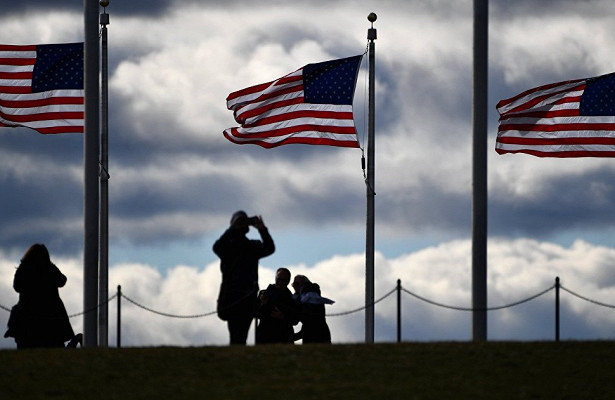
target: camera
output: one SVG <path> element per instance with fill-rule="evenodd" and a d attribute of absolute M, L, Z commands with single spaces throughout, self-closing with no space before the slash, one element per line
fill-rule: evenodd
<path fill-rule="evenodd" d="M 256 216 L 251 216 L 253 217 L 248 217 L 247 222 L 248 226 L 249 225 L 255 226 L 259 221 L 259 218 Z"/>

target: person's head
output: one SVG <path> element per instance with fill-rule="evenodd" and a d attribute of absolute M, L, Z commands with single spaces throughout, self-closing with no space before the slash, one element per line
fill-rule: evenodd
<path fill-rule="evenodd" d="M 300 293 L 305 284 L 310 283 L 309 279 L 306 276 L 302 275 L 296 275 L 293 281 L 292 286 L 295 292 L 296 293 Z"/>
<path fill-rule="evenodd" d="M 230 223 L 231 227 L 245 233 L 249 232 L 248 216 L 243 210 L 239 210 L 234 213 L 231 218 Z"/>
<path fill-rule="evenodd" d="M 22 263 L 27 264 L 37 264 L 50 263 L 50 256 L 48 250 L 44 244 L 37 244 L 32 245 L 25 253 L 21 260 Z"/>
<path fill-rule="evenodd" d="M 290 271 L 286 268 L 280 268 L 276 271 L 275 282 L 275 286 L 279 288 L 283 288 L 287 287 L 290 282 L 291 276 L 291 275 Z"/>

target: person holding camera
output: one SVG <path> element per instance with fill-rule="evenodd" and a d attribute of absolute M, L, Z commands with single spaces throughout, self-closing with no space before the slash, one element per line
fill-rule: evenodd
<path fill-rule="evenodd" d="M 230 344 L 246 345 L 248 333 L 257 305 L 258 281 L 258 271 L 259 259 L 274 254 L 275 248 L 274 242 L 261 216 L 248 217 L 244 211 L 237 211 L 232 216 L 229 227 L 213 245 L 213 251 L 220 259 L 222 278 L 217 306 L 217 311 L 219 318 L 227 322 L 230 338 Z M 245 236 L 249 231 L 250 226 L 257 228 L 262 240 L 249 239 Z"/>

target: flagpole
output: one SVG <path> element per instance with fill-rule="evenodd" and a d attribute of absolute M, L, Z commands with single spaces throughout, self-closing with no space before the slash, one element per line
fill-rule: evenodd
<path fill-rule="evenodd" d="M 473 64 L 473 182 L 472 205 L 472 294 L 473 316 L 473 341 L 487 341 L 487 195 L 487 104 L 488 68 L 488 0 L 474 0 L 474 29 Z"/>
<path fill-rule="evenodd" d="M 369 43 L 369 81 L 368 88 L 369 92 L 368 123 L 367 164 L 367 186 L 366 193 L 367 197 L 366 246 L 366 279 L 365 302 L 366 306 L 365 321 L 365 343 L 374 343 L 374 303 L 375 299 L 374 292 L 375 281 L 374 264 L 374 249 L 375 237 L 374 233 L 375 217 L 374 207 L 375 203 L 375 141 L 374 137 L 375 125 L 375 43 L 377 36 L 377 31 L 372 27 L 377 18 L 376 13 L 370 13 L 367 18 L 371 25 L 367 36 Z"/>
<path fill-rule="evenodd" d="M 99 4 L 103 7 L 103 13 L 100 14 L 101 36 L 102 75 L 101 92 L 101 150 L 100 191 L 100 243 L 99 266 L 99 316 L 98 345 L 101 347 L 108 347 L 108 243 L 108 182 L 109 178 L 108 169 L 108 49 L 107 26 L 109 23 L 109 15 L 106 11 L 106 7 L 110 4 L 108 0 L 101 0 Z"/>
<path fill-rule="evenodd" d="M 84 311 L 84 339 L 83 346 L 88 347 L 96 347 L 97 339 L 98 262 L 99 208 L 99 185 L 98 181 L 99 169 L 99 58 L 98 25 L 98 13 L 99 7 L 98 0 L 84 0 L 84 87 L 85 91 L 84 166 Z"/>

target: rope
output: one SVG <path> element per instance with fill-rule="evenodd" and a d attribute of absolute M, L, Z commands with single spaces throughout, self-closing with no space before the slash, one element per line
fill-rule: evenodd
<path fill-rule="evenodd" d="M 121 296 L 131 303 L 138 307 L 153 313 L 163 316 L 174 318 L 182 318 L 186 319 L 191 318 L 198 318 L 212 315 L 217 313 L 217 311 L 213 311 L 201 314 L 187 315 L 176 315 L 168 313 L 157 311 L 140 304 L 130 298 L 124 294 Z"/>
<path fill-rule="evenodd" d="M 604 303 L 594 300 L 588 298 L 578 294 L 560 285 L 560 288 L 568 293 L 581 299 L 589 302 L 594 304 L 610 308 L 615 308 L 615 305 L 612 305 Z"/>
<path fill-rule="evenodd" d="M 69 315 L 68 317 L 71 318 L 86 314 L 87 313 L 92 312 L 98 309 L 103 305 L 107 304 L 112 300 L 117 297 L 117 293 L 116 293 L 105 301 L 97 305 L 97 306 L 81 312 Z"/>
<path fill-rule="evenodd" d="M 530 301 L 541 296 L 550 291 L 556 286 L 554 285 L 537 294 L 516 302 L 506 305 L 498 306 L 494 307 L 480 308 L 475 308 L 459 307 L 455 306 L 447 305 L 433 301 L 418 295 L 407 290 L 402 288 L 404 292 L 418 299 L 433 305 L 441 307 L 455 310 L 460 311 L 490 311 L 513 307 Z"/>
<path fill-rule="evenodd" d="M 122 293 L 122 297 L 126 298 L 129 302 L 143 309 L 159 315 L 174 318 L 181 318 L 186 319 L 193 318 L 197 318 L 210 316 L 218 313 L 218 311 L 213 311 L 200 314 L 188 315 L 179 315 L 173 314 L 157 311 L 140 304 L 123 294 Z M 220 310 L 226 310 L 231 308 L 235 306 L 243 301 L 248 298 L 255 295 L 257 289 L 253 289 L 245 295 L 234 302 L 223 308 Z"/>
<path fill-rule="evenodd" d="M 326 314 L 326 316 L 334 317 L 339 316 L 347 315 L 364 310 L 368 307 L 373 307 L 373 306 L 386 298 L 396 291 L 397 289 L 395 288 L 377 300 L 372 304 L 370 305 L 366 305 L 357 309 L 339 313 L 330 314 Z"/>
<path fill-rule="evenodd" d="M 432 305 L 449 309 L 460 311 L 491 311 L 514 307 L 533 300 L 545 294 L 554 289 L 557 285 L 553 285 L 536 294 L 521 300 L 508 304 L 499 306 L 483 308 L 462 307 L 445 304 L 431 300 L 410 291 L 402 287 L 401 290 L 409 295 Z M 140 308 L 158 315 L 174 318 L 188 319 L 205 317 L 217 314 L 217 310 L 199 314 L 185 315 L 179 315 L 158 311 L 143 305 L 122 293 L 120 296 L 124 298 L 131 303 Z M 362 311 L 369 307 L 373 307 L 397 291 L 396 287 L 372 303 L 352 310 L 336 313 L 326 314 L 327 317 L 335 317 L 348 315 Z M 612 305 L 588 298 L 560 285 L 561 289 L 578 298 L 597 305 L 609 308 L 615 309 L 615 305 Z M 69 315 L 69 319 L 75 317 L 94 311 L 118 297 L 117 292 L 105 301 L 90 309 L 77 313 Z M 227 307 L 230 308 L 242 301 L 248 297 L 254 295 L 254 290 Z M 0 309 L 10 312 L 11 308 L 5 306 L 0 303 Z"/>

